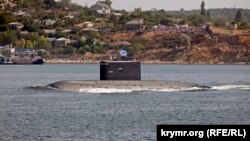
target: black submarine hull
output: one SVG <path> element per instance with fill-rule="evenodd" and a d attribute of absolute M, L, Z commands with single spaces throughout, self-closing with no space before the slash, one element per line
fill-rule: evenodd
<path fill-rule="evenodd" d="M 171 91 L 188 90 L 192 88 L 202 89 L 203 88 L 208 88 L 210 87 L 200 85 L 195 83 L 184 82 L 174 81 L 155 80 L 129 81 L 116 81 L 118 80 L 112 81 L 114 80 L 106 81 L 100 81 L 98 80 L 94 81 L 90 81 L 81 80 L 77 81 L 61 81 L 54 83 L 48 85 L 47 87 L 63 91 L 76 92 L 89 92 L 107 90 L 115 90 L 116 92 L 131 91 Z"/>
<path fill-rule="evenodd" d="M 201 89 L 205 87 L 195 83 L 183 82 L 178 81 L 156 80 L 141 80 L 141 67 L 140 62 L 136 61 L 101 61 L 100 64 L 100 80 L 92 81 L 85 80 L 71 81 L 61 81 L 54 83 L 48 85 L 47 87 L 55 89 L 64 91 L 79 92 L 91 92 L 106 93 L 115 92 L 119 93 L 123 92 L 144 91 L 178 91 L 196 89 Z"/>

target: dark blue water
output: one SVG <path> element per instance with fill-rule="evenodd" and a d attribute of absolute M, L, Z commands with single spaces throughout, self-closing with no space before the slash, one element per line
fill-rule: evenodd
<path fill-rule="evenodd" d="M 28 87 L 33 86 L 39 86 L 62 80 L 99 80 L 99 65 L 48 65 L 34 66 L 30 65 L 20 66 L 0 66 L 0 140 L 23 141 L 39 140 L 52 141 L 75 141 L 102 140 L 115 141 L 119 140 L 132 141 L 156 140 L 156 124 L 250 124 L 250 66 L 244 65 L 142 65 L 143 80 L 173 80 L 193 82 L 205 85 L 213 86 L 214 90 L 202 91 L 156 92 L 118 93 L 107 94 L 81 93 L 76 93 L 64 92 L 42 88 L 36 89 Z"/>

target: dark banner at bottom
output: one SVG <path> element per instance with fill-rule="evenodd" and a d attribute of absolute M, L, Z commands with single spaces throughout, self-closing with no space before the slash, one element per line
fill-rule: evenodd
<path fill-rule="evenodd" d="M 175 141 L 183 140 L 200 141 L 210 141 L 227 140 L 248 141 L 250 140 L 250 125 L 157 125 L 157 141 L 164 141 L 168 140 Z"/>

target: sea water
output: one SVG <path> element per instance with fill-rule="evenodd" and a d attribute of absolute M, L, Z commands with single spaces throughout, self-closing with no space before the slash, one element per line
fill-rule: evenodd
<path fill-rule="evenodd" d="M 66 92 L 46 88 L 42 86 L 62 80 L 99 80 L 99 65 L 91 64 L 60 64 L 46 65 L 4 65 L 0 66 L 0 140 L 23 141 L 34 140 L 57 141 L 71 141 L 106 140 L 110 141 L 125 140 L 137 141 L 156 140 L 156 125 L 161 124 L 250 124 L 250 65 L 142 65 L 142 80 L 170 80 L 192 82 L 212 87 L 209 89 L 197 89 L 174 91 L 169 90 L 161 91 L 154 91 L 106 90 L 96 90 L 82 91 L 78 93 Z"/>

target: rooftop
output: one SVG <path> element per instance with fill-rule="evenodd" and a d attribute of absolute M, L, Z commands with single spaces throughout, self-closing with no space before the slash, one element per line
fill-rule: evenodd
<path fill-rule="evenodd" d="M 135 19 L 133 20 L 126 23 L 127 24 L 144 24 L 144 23 L 143 19 Z"/>
<path fill-rule="evenodd" d="M 103 2 L 101 2 L 97 1 L 95 5 L 94 5 L 90 7 L 92 10 L 96 9 L 94 10 L 101 9 L 110 9 L 110 7 L 106 4 Z"/>

